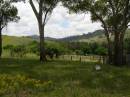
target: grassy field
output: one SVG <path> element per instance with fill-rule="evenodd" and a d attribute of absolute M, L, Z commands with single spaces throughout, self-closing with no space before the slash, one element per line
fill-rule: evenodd
<path fill-rule="evenodd" d="M 10 36 L 3 36 L 3 46 L 10 45 L 24 45 L 28 44 L 33 41 L 31 38 L 26 37 L 22 37 Z"/>
<path fill-rule="evenodd" d="M 130 67 L 116 67 L 108 65 L 101 65 L 102 69 L 100 71 L 96 71 L 95 68 L 96 63 L 79 62 L 61 61 L 51 61 L 44 63 L 39 62 L 37 58 L 16 59 L 14 58 L 3 58 L 0 62 L 0 97 L 130 97 Z"/>

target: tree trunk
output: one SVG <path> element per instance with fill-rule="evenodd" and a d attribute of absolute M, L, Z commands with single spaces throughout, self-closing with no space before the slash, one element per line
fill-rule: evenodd
<path fill-rule="evenodd" d="M 124 47 L 123 49 L 124 42 L 123 44 L 124 40 L 123 42 L 123 36 L 121 39 L 120 34 L 116 34 L 118 35 L 115 35 L 115 39 L 114 48 L 114 65 L 121 66 L 119 65 L 124 65 L 124 51 L 123 53 Z"/>
<path fill-rule="evenodd" d="M 2 29 L 0 27 L 0 58 L 1 60 L 2 52 Z"/>
<path fill-rule="evenodd" d="M 108 44 L 108 63 L 111 64 L 113 63 L 113 59 L 112 48 L 112 41 L 111 43 L 109 39 Z"/>
<path fill-rule="evenodd" d="M 107 62 L 108 64 L 112 64 L 113 62 L 113 55 L 112 50 L 113 52 L 112 47 L 113 44 L 110 37 L 109 38 L 109 33 L 111 32 L 107 32 L 107 29 L 105 35 L 107 40 L 108 46 L 107 45 L 108 53 L 108 58 Z"/>
<path fill-rule="evenodd" d="M 43 62 L 47 61 L 46 56 L 45 49 L 44 36 L 44 27 L 43 27 L 39 25 L 40 38 L 40 61 Z"/>

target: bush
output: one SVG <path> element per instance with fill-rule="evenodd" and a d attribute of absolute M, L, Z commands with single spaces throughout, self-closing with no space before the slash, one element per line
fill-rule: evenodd
<path fill-rule="evenodd" d="M 96 54 L 99 55 L 103 56 L 107 55 L 107 49 L 103 47 L 98 47 L 96 50 Z"/>
<path fill-rule="evenodd" d="M 27 48 L 29 52 L 30 53 L 31 53 L 35 54 L 39 56 L 40 54 L 39 42 L 35 41 L 31 42 L 30 44 L 28 44 Z"/>
<path fill-rule="evenodd" d="M 10 49 L 10 55 L 13 57 L 22 57 L 26 55 L 28 51 L 27 50 L 25 46 L 23 45 L 17 45 L 19 46 L 15 46 Z"/>
<path fill-rule="evenodd" d="M 2 48 L 5 50 L 10 50 L 15 46 L 11 45 L 7 45 Z"/>
<path fill-rule="evenodd" d="M 0 96 L 3 96 L 1 97 L 8 95 L 13 97 L 15 95 L 17 97 L 21 97 L 22 94 L 22 97 L 27 97 L 33 93 L 43 92 L 45 91 L 49 91 L 53 89 L 53 85 L 52 81 L 43 81 L 30 78 L 28 78 L 24 76 L 18 75 L 14 76 L 4 74 L 0 75 Z"/>
<path fill-rule="evenodd" d="M 13 57 L 22 57 L 26 55 L 27 52 L 28 54 L 28 51 L 25 45 L 16 45 L 18 46 L 11 45 L 7 45 L 2 48 L 5 50 L 11 51 L 10 52 L 10 56 Z"/>

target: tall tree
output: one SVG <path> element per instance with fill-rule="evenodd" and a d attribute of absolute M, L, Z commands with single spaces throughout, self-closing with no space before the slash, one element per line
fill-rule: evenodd
<path fill-rule="evenodd" d="M 1 59 L 2 51 L 2 29 L 6 26 L 7 26 L 8 23 L 12 21 L 16 21 L 15 22 L 20 18 L 17 16 L 18 12 L 17 8 L 11 4 L 11 1 L 7 0 L 9 1 L 5 0 L 0 0 L 0 57 Z"/>
<path fill-rule="evenodd" d="M 15 2 L 13 3 L 21 2 L 21 1 L 25 2 L 25 0 L 10 0 L 10 2 Z"/>
<path fill-rule="evenodd" d="M 42 62 L 47 60 L 46 57 L 45 49 L 44 38 L 44 32 L 45 26 L 51 15 L 53 10 L 56 6 L 58 2 L 58 0 L 36 0 L 36 2 L 32 0 L 29 0 L 30 4 L 35 15 L 37 19 L 39 29 L 40 39 L 40 61 L 42 61 Z M 35 3 L 37 3 L 38 6 L 37 7 Z"/>
<path fill-rule="evenodd" d="M 109 58 L 112 63 L 112 64 L 119 65 L 123 65 L 124 63 L 124 59 L 123 54 L 124 56 L 123 48 L 124 36 L 127 28 L 130 21 L 130 0 L 63 0 L 64 5 L 70 9 L 72 11 L 76 13 L 84 13 L 89 12 L 91 13 L 91 17 L 93 21 L 97 21 L 101 22 L 103 29 L 104 27 L 104 32 L 108 42 L 108 50 Z M 114 45 L 114 57 L 112 61 L 112 58 L 112 43 L 111 39 L 112 34 L 114 37 L 114 41 L 113 39 Z"/>

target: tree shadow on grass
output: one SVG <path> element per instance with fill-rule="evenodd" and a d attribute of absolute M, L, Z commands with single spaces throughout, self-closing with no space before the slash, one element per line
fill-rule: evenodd
<path fill-rule="evenodd" d="M 31 70 L 39 65 L 43 64 L 45 63 L 41 63 L 39 60 L 35 59 L 29 59 L 25 58 L 27 59 L 24 59 L 20 58 L 22 59 L 14 58 L 4 58 L 0 60 L 0 73 L 3 74 L 3 73 L 8 74 L 22 74 L 27 75 L 31 74 L 32 75 L 36 75 L 36 72 L 34 72 Z"/>
<path fill-rule="evenodd" d="M 18 65 L 26 65 L 31 64 L 29 65 L 34 64 L 39 64 L 40 63 L 37 59 L 25 58 L 27 59 L 23 58 L 2 58 L 0 61 L 0 65 L 13 65 L 11 64 Z"/>
<path fill-rule="evenodd" d="M 44 63 L 39 61 L 38 59 L 34 58 L 2 58 L 0 61 L 0 73 L 3 74 L 13 74 L 13 75 L 17 74 L 21 74 L 37 78 L 43 78 L 48 79 L 52 77 L 54 77 L 54 79 L 58 79 L 57 76 L 59 75 L 63 75 L 60 73 L 58 72 L 63 72 L 67 70 L 65 69 L 70 70 L 74 69 L 72 68 L 77 68 L 74 64 L 76 63 L 78 64 L 77 62 L 63 61 L 48 61 Z M 81 65 L 77 66 L 79 67 Z M 58 74 L 55 74 L 56 73 Z"/>

